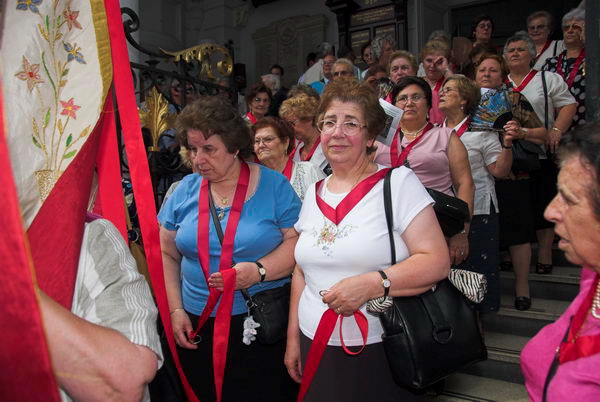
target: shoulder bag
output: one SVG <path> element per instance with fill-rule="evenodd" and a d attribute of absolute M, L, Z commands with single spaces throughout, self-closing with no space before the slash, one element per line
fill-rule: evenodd
<path fill-rule="evenodd" d="M 472 309 L 459 291 L 447 279 L 438 283 L 435 288 L 417 296 L 405 297 L 394 297 L 392 306 L 378 315 L 384 330 L 383 344 L 389 366 L 395 382 L 401 386 L 416 389 L 426 388 L 447 376 L 487 357 L 487 352 Z M 391 265 L 396 263 L 391 193 L 391 169 L 384 179 L 384 205 L 391 250 Z"/>
<path fill-rule="evenodd" d="M 465 222 L 469 222 L 470 218 L 468 204 L 464 201 L 456 197 L 450 196 L 442 192 L 429 188 L 425 188 L 433 199 L 435 203 L 434 208 L 435 213 L 443 233 L 446 237 L 451 237 L 463 230 Z"/>
<path fill-rule="evenodd" d="M 257 332 L 256 337 L 261 344 L 269 345 L 274 344 L 286 338 L 289 312 L 291 284 L 287 283 L 281 287 L 265 290 L 251 296 L 247 289 L 240 289 L 250 313 L 254 320 L 261 325 L 255 329 Z M 222 243 L 223 239 L 223 231 L 219 221 L 211 194 L 209 197 L 209 205 L 214 225 L 220 242 Z"/>

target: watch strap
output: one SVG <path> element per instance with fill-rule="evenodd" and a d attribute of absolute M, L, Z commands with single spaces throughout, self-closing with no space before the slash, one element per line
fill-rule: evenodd
<path fill-rule="evenodd" d="M 384 297 L 388 297 L 389 295 L 390 286 L 389 283 L 390 282 L 387 276 L 383 270 L 380 270 L 376 272 L 378 272 L 382 278 L 382 285 L 384 289 Z M 387 281 L 388 282 L 388 286 L 385 286 L 385 282 Z"/>
<path fill-rule="evenodd" d="M 260 262 L 256 261 L 255 260 L 255 265 L 256 263 L 257 267 L 260 277 L 260 282 L 264 282 L 264 281 L 266 278 L 266 271 L 264 267 Z"/>

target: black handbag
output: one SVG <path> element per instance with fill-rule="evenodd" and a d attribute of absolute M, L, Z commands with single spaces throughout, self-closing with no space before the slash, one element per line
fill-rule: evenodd
<path fill-rule="evenodd" d="M 460 199 L 430 188 L 426 189 L 435 202 L 434 206 L 434 210 L 442 231 L 446 237 L 450 237 L 461 232 L 464 228 L 464 223 L 469 222 L 470 218 L 468 204 L 464 201 Z"/>
<path fill-rule="evenodd" d="M 473 312 L 463 295 L 446 279 L 437 284 L 435 288 L 417 296 L 405 297 L 394 297 L 392 306 L 378 315 L 384 330 L 383 344 L 387 359 L 393 378 L 398 385 L 414 389 L 424 389 L 449 375 L 474 363 L 487 358 L 487 352 Z M 396 263 L 390 179 L 392 170 L 384 178 L 384 205 L 391 249 L 391 265 Z"/>
<path fill-rule="evenodd" d="M 163 364 L 156 374 L 154 378 L 149 384 L 149 391 L 151 400 L 155 401 L 170 402 L 185 402 L 187 399 L 175 362 L 170 350 L 164 330 L 161 323 L 156 323 L 159 327 L 160 338 L 163 355 Z"/>
<path fill-rule="evenodd" d="M 255 322 L 261 324 L 257 329 L 256 339 L 262 344 L 268 345 L 276 343 L 286 338 L 289 313 L 291 284 L 287 282 L 284 286 L 262 291 L 251 296 L 246 288 L 240 290 L 246 302 L 247 307 Z M 213 222 L 220 242 L 222 245 L 223 237 L 223 231 L 218 218 L 212 197 L 212 195 L 209 195 L 209 205 Z"/>
<path fill-rule="evenodd" d="M 540 170 L 541 166 L 539 158 L 540 155 L 544 155 L 544 151 L 537 145 L 527 140 L 514 140 L 512 146 L 513 161 L 512 166 L 513 171 L 522 171 L 531 172 Z"/>

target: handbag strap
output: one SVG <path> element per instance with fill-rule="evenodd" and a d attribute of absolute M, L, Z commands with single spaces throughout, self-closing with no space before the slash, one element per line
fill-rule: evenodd
<path fill-rule="evenodd" d="M 546 80 L 545 75 L 545 71 L 542 71 L 541 74 L 544 96 L 544 117 L 545 121 L 544 122 L 544 126 L 547 131 L 548 127 L 548 92 Z"/>
<path fill-rule="evenodd" d="M 217 214 L 216 209 L 212 195 L 212 192 L 210 192 L 210 185 L 209 188 L 209 198 L 208 196 L 209 203 L 209 207 L 213 222 L 221 246 L 223 241 L 224 236 L 221 224 Z M 248 289 L 240 289 L 241 292 L 245 300 L 247 305 L 249 308 L 253 303 L 251 296 L 247 290 Z M 231 261 L 234 263 L 235 265 L 235 261 Z"/>
<path fill-rule="evenodd" d="M 383 189 L 384 193 L 384 207 L 387 226 L 390 245 L 390 249 L 391 265 L 396 264 L 396 257 L 395 242 L 393 234 L 393 211 L 391 191 L 391 176 L 394 169 L 390 169 L 386 175 L 384 179 Z"/>

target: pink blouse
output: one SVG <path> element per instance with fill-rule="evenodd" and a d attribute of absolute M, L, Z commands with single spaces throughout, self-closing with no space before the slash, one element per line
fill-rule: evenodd
<path fill-rule="evenodd" d="M 449 195 L 454 196 L 452 188 L 452 182 L 447 151 L 450 137 L 454 129 L 443 127 L 434 127 L 425 133 L 421 141 L 416 144 L 408 155 L 408 161 L 411 168 L 425 187 L 434 189 Z M 405 148 L 410 143 L 405 136 L 401 142 L 401 149 Z"/>
<path fill-rule="evenodd" d="M 546 326 L 534 337 L 527 344 L 521 354 L 521 367 L 525 377 L 525 383 L 531 402 L 542 401 L 545 382 L 549 370 L 556 354 L 556 350 L 562 341 L 569 326 L 570 321 L 580 307 L 594 282 L 595 272 L 585 268 L 581 271 L 580 292 L 568 308 L 555 323 Z M 564 363 L 560 365 L 548 388 L 547 401 L 590 401 L 600 399 L 600 353 Z M 600 334 L 600 320 L 593 317 L 589 314 L 582 328 L 581 335 L 591 335 Z"/>

